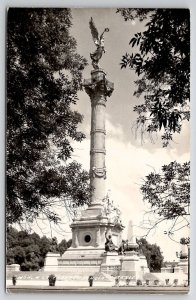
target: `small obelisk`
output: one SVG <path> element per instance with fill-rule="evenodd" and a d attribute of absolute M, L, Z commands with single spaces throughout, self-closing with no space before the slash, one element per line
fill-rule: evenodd
<path fill-rule="evenodd" d="M 132 284 L 136 284 L 136 280 L 139 278 L 141 278 L 141 268 L 138 250 L 138 244 L 136 243 L 136 239 L 134 235 L 133 228 L 133 224 L 131 220 L 129 222 L 128 228 L 127 241 L 127 245 L 125 251 L 125 256 L 122 256 L 120 260 L 121 262 L 121 267 L 120 276 L 130 276 Z"/>
<path fill-rule="evenodd" d="M 136 238 L 134 234 L 133 228 L 133 224 L 132 220 L 130 220 L 128 226 L 127 238 L 128 242 L 128 247 L 130 250 L 134 250 L 138 249 L 139 246 L 138 245 L 136 241 Z"/>

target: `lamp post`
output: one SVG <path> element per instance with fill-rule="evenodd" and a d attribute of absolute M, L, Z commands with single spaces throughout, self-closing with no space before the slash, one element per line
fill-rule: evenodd
<path fill-rule="evenodd" d="M 190 284 L 190 238 L 189 237 L 187 238 L 181 239 L 181 243 L 187 245 L 188 251 L 188 287 Z"/>
<path fill-rule="evenodd" d="M 188 287 L 190 284 L 190 244 L 189 243 L 187 244 L 188 250 Z"/>
<path fill-rule="evenodd" d="M 190 238 L 182 238 L 180 241 L 181 245 L 187 245 L 188 253 L 186 257 L 184 257 L 184 255 L 183 251 L 180 251 L 180 253 L 176 252 L 176 256 L 181 259 L 186 258 L 188 258 L 188 287 L 190 284 Z"/>

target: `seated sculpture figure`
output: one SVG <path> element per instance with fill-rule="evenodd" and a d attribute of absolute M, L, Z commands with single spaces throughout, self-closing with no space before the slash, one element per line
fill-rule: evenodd
<path fill-rule="evenodd" d="M 113 242 L 112 239 L 111 235 L 108 235 L 108 238 L 106 235 L 105 250 L 107 252 L 109 252 L 116 251 L 116 247 Z"/>
<path fill-rule="evenodd" d="M 121 255 L 126 255 L 126 252 L 135 251 L 135 246 L 134 248 L 132 244 L 131 243 L 130 245 L 128 240 L 122 240 L 122 241 L 118 249 L 118 254 Z"/>
<path fill-rule="evenodd" d="M 118 254 L 120 255 L 124 255 L 125 254 L 124 251 L 125 253 L 126 241 L 124 240 L 123 239 L 118 249 Z"/>

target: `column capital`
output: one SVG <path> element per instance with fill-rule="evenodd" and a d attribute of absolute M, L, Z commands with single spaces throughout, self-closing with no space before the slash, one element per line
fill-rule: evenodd
<path fill-rule="evenodd" d="M 88 94 L 92 102 L 93 100 L 98 98 L 94 96 L 100 94 L 104 96 L 105 99 L 104 99 L 106 103 L 106 97 L 110 97 L 114 89 L 114 84 L 106 79 L 106 74 L 102 69 L 98 69 L 91 72 L 91 79 L 85 79 L 83 83 L 83 85 L 87 94 Z M 104 104 L 104 101 L 100 102 L 102 103 L 96 103 L 99 104 Z"/>

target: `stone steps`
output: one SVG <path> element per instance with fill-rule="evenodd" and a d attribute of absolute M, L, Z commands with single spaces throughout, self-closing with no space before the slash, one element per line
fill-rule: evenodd
<path fill-rule="evenodd" d="M 106 282 L 112 282 L 114 281 L 114 277 L 113 277 L 110 275 L 103 272 L 98 272 L 93 275 L 95 281 Z"/>

